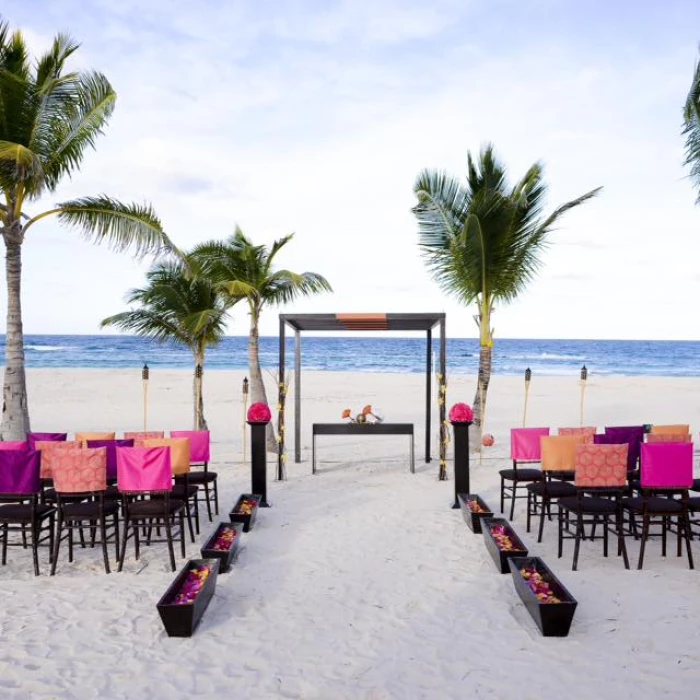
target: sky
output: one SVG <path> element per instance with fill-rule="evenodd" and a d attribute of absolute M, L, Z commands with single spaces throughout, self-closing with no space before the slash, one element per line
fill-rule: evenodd
<path fill-rule="evenodd" d="M 601 185 L 605 189 L 596 199 L 567 214 L 551 237 L 539 276 L 517 300 L 494 311 L 495 338 L 700 339 L 700 207 L 683 163 L 682 112 L 700 45 L 700 4 L 695 0 L 587 0 L 431 0 L 316 1 L 216 0 L 3 0 L 2 17 L 24 34 L 35 55 L 44 50 L 59 30 L 82 42 L 71 67 L 103 71 L 118 92 L 117 106 L 107 129 L 72 180 L 64 181 L 55 193 L 25 207 L 30 216 L 73 196 L 105 193 L 124 200 L 151 202 L 169 235 L 181 248 L 230 235 L 238 224 L 255 243 L 267 243 L 294 231 L 295 237 L 277 258 L 280 267 L 324 274 L 335 292 L 265 309 L 261 322 L 262 335 L 277 335 L 277 313 L 446 311 L 449 337 L 476 337 L 473 310 L 446 296 L 428 273 L 419 250 L 413 184 L 424 167 L 464 175 L 468 153 L 491 141 L 514 182 L 535 160 L 544 163 L 551 208 Z M 98 334 L 100 319 L 125 309 L 125 292 L 142 284 L 148 263 L 92 244 L 48 218 L 30 229 L 23 250 L 23 311 L 25 334 Z M 234 309 L 229 334 L 247 335 L 249 321 L 243 308 Z"/>

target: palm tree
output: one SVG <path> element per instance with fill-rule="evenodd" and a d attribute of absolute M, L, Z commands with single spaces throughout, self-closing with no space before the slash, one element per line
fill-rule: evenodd
<path fill-rule="evenodd" d="M 601 187 L 559 207 L 546 217 L 542 216 L 547 187 L 543 180 L 543 168 L 539 163 L 533 164 L 512 189 L 507 186 L 505 167 L 496 159 L 491 144 L 482 149 L 477 163 L 468 153 L 468 168 L 466 185 L 444 172 L 422 171 L 413 187 L 419 203 L 413 209 L 418 222 L 420 247 L 432 276 L 445 291 L 465 304 L 477 303 L 477 313 L 474 317 L 479 329 L 480 350 L 477 389 L 474 402 L 474 422 L 477 429 L 477 445 L 481 444 L 482 420 L 491 373 L 493 338 L 491 316 L 497 302 L 508 303 L 514 300 L 533 278 L 541 263 L 540 255 L 547 242 L 547 236 L 564 213 L 596 195 Z"/>
<path fill-rule="evenodd" d="M 61 223 L 78 228 L 85 238 L 107 243 L 119 250 L 130 249 L 143 254 L 172 246 L 152 208 L 147 205 L 125 204 L 103 195 L 65 201 L 46 211 L 29 214 L 25 207 L 43 195 L 54 192 L 62 179 L 78 170 L 86 150 L 94 145 L 113 110 L 116 95 L 110 84 L 102 74 L 93 71 L 67 72 L 64 64 L 79 46 L 69 37 L 59 33 L 48 51 L 35 62 L 30 60 L 22 33 L 10 33 L 7 23 L 0 22 L 0 231 L 6 247 L 7 310 L 6 337 L 6 357 L 0 437 L 5 440 L 21 440 L 30 427 L 26 386 L 21 305 L 21 248 L 31 228 L 46 217 L 56 216 Z"/>
<path fill-rule="evenodd" d="M 101 322 L 102 327 L 111 326 L 162 342 L 174 342 L 188 347 L 194 355 L 194 430 L 207 430 L 204 412 L 202 378 L 207 347 L 217 344 L 224 337 L 228 306 L 223 297 L 206 278 L 194 278 L 182 261 L 156 263 L 147 274 L 147 287 L 131 290 L 127 296 L 127 304 L 139 304 L 139 307 L 108 317 Z"/>
<path fill-rule="evenodd" d="M 263 245 L 255 245 L 244 234 L 240 228 L 236 227 L 235 233 L 225 241 L 211 241 L 196 246 L 191 255 L 203 272 L 227 294 L 230 300 L 245 299 L 248 305 L 250 320 L 249 345 L 249 365 L 251 401 L 268 403 L 259 360 L 259 321 L 264 306 L 289 303 L 300 297 L 333 290 L 324 277 L 314 272 L 295 273 L 285 269 L 273 271 L 273 262 L 280 250 L 293 238 L 293 233 L 275 241 L 269 249 Z M 271 425 L 268 431 L 268 452 L 278 450 Z"/>
<path fill-rule="evenodd" d="M 686 136 L 686 155 L 685 164 L 690 166 L 691 178 L 698 189 L 697 203 L 700 204 L 700 60 L 695 65 L 694 75 L 684 108 L 684 127 L 683 132 Z"/>

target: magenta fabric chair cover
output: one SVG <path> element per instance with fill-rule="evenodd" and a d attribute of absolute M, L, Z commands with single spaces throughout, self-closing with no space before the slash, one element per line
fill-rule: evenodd
<path fill-rule="evenodd" d="M 683 489 L 690 488 L 693 484 L 693 443 L 646 443 L 641 446 L 641 487 L 651 489 Z"/>
<path fill-rule="evenodd" d="M 156 447 L 152 448 L 134 447 L 125 447 L 117 450 L 117 486 L 120 491 L 170 491 L 172 487 L 172 474 L 170 452 L 170 447 Z"/>
<path fill-rule="evenodd" d="M 31 432 L 27 434 L 27 444 L 29 450 L 35 450 L 35 442 L 40 441 L 58 442 L 67 441 L 67 433 L 43 433 Z"/>
<path fill-rule="evenodd" d="M 644 434 L 645 436 L 644 426 L 617 426 L 609 427 L 605 426 L 605 434 L 619 438 L 628 443 L 628 471 L 634 471 L 637 467 L 640 455 L 641 445 L 644 441 Z"/>
<path fill-rule="evenodd" d="M 515 428 L 511 430 L 511 459 L 518 462 L 537 462 L 541 461 L 541 437 L 550 435 L 550 428 Z"/>
<path fill-rule="evenodd" d="M 190 440 L 190 464 L 198 464 L 210 461 L 210 431 L 170 431 L 171 438 L 186 438 Z"/>
<path fill-rule="evenodd" d="M 87 448 L 106 448 L 107 462 L 106 461 L 107 477 L 109 481 L 117 478 L 117 448 L 126 447 L 134 447 L 134 439 L 117 439 L 113 440 L 87 440 Z"/>
<path fill-rule="evenodd" d="M 0 444 L 0 450 L 18 450 L 25 451 L 29 449 L 28 445 L 26 441 L 2 441 Z"/>
<path fill-rule="evenodd" d="M 40 452 L 32 450 L 7 450 L 0 452 L 0 493 L 10 495 L 34 495 L 40 491 Z"/>

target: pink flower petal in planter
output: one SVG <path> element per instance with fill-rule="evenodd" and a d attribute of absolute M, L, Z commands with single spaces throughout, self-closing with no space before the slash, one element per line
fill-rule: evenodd
<path fill-rule="evenodd" d="M 190 569 L 178 592 L 171 602 L 176 605 L 185 605 L 193 603 L 211 572 L 210 566 L 200 565 Z"/>

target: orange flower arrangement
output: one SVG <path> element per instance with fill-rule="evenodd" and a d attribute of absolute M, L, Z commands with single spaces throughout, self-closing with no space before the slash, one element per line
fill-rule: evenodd
<path fill-rule="evenodd" d="M 345 420 L 348 420 L 352 423 L 356 423 L 360 424 L 370 422 L 377 423 L 382 422 L 383 417 L 375 413 L 371 404 L 369 404 L 364 406 L 360 413 L 353 417 L 351 409 L 347 408 L 342 411 L 341 418 Z"/>

